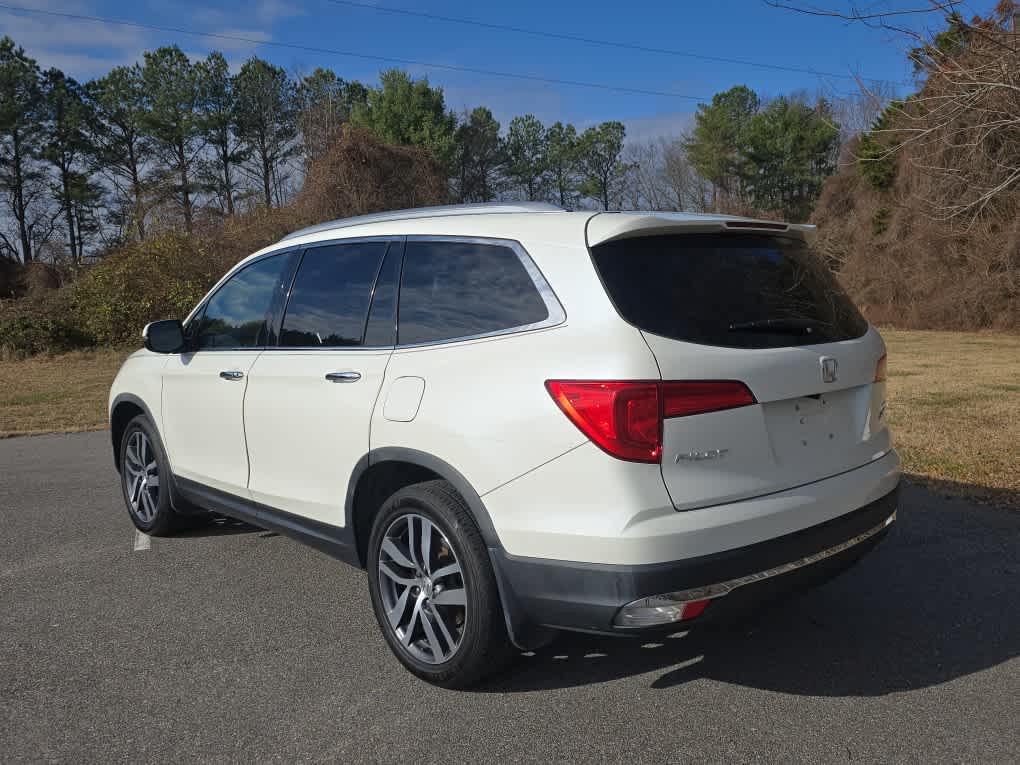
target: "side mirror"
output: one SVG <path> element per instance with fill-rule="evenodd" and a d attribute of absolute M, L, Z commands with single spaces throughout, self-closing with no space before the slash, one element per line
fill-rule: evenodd
<path fill-rule="evenodd" d="M 152 352 L 164 354 L 170 354 L 182 351 L 185 345 L 183 325 L 179 319 L 152 322 L 146 325 L 143 330 L 144 347 Z"/>

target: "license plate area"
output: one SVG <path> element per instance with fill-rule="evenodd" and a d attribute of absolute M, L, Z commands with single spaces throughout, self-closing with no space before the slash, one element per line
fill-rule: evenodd
<path fill-rule="evenodd" d="M 856 388 L 773 402 L 763 405 L 766 424 L 775 457 L 780 464 L 793 462 L 805 466 L 830 467 L 848 459 L 848 453 L 860 442 L 857 411 L 860 396 Z"/>

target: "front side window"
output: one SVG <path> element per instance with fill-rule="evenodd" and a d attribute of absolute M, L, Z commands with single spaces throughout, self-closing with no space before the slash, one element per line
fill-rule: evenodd
<path fill-rule="evenodd" d="M 533 281 L 515 251 L 508 246 L 469 242 L 409 241 L 406 246 L 400 289 L 398 342 L 402 345 L 435 342 L 491 333 L 538 323 L 548 318 L 549 312 Z"/>
<path fill-rule="evenodd" d="M 272 327 L 272 315 L 275 299 L 279 296 L 285 276 L 290 272 L 292 252 L 261 259 L 242 269 L 225 282 L 207 302 L 194 335 L 196 348 L 202 349 L 252 348 L 267 345 Z"/>
<path fill-rule="evenodd" d="M 330 347 L 359 346 L 363 344 L 366 320 L 373 289 L 387 246 L 387 242 L 362 242 L 315 247 L 306 251 L 299 267 L 282 324 L 280 345 L 291 347 Z"/>

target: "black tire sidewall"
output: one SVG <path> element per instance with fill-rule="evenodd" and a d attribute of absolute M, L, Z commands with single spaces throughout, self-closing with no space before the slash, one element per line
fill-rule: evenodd
<path fill-rule="evenodd" d="M 135 527 L 146 534 L 156 535 L 168 532 L 174 526 L 174 514 L 170 500 L 170 477 L 169 464 L 157 433 L 145 415 L 138 415 L 128 423 L 123 434 L 120 447 L 120 482 L 126 509 Z M 160 488 L 155 517 L 148 524 L 140 520 L 131 508 L 126 478 L 126 454 L 128 441 L 132 434 L 139 431 L 143 432 L 147 438 L 155 455 L 160 479 Z"/>
<path fill-rule="evenodd" d="M 508 640 L 502 622 L 502 608 L 487 552 L 476 525 L 460 516 L 454 502 L 443 501 L 445 497 L 421 489 L 424 484 L 407 487 L 397 492 L 385 502 L 375 518 L 370 536 L 366 563 L 371 601 L 381 631 L 394 654 L 412 673 L 431 683 L 447 687 L 463 687 L 485 674 L 486 663 L 496 666 L 491 657 L 494 648 L 497 652 Z M 406 651 L 389 625 L 381 598 L 378 568 L 379 552 L 383 535 L 395 519 L 411 513 L 424 516 L 437 526 L 448 539 L 461 566 L 466 590 L 467 608 L 465 627 L 458 650 L 448 661 L 438 664 L 425 663 Z M 492 617 L 494 609 L 499 615 L 500 624 L 494 626 Z"/>

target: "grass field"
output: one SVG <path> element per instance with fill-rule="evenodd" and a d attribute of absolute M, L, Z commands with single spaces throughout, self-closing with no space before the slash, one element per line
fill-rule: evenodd
<path fill-rule="evenodd" d="M 889 352 L 889 416 L 896 445 L 907 471 L 948 492 L 975 495 L 1020 508 L 1020 336 L 1003 334 L 904 331 L 882 330 Z"/>
<path fill-rule="evenodd" d="M 128 352 L 123 350 L 77 351 L 57 356 L 37 356 L 22 360 L 0 360 L 0 437 L 55 432 L 70 432 L 106 428 L 106 407 L 111 382 Z"/>
<path fill-rule="evenodd" d="M 945 492 L 977 496 L 1020 509 L 1020 335 L 883 330 L 889 350 L 889 415 L 896 444 L 907 472 Z M 105 428 L 108 386 L 127 352 L 105 350 L 0 362 L 0 437 L 48 432 L 64 432 Z"/>

